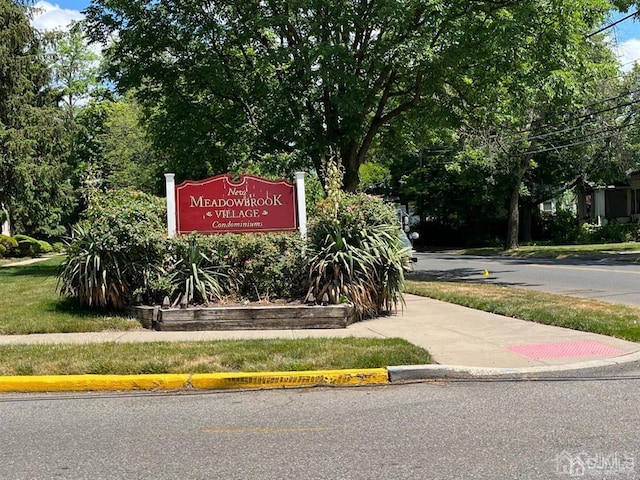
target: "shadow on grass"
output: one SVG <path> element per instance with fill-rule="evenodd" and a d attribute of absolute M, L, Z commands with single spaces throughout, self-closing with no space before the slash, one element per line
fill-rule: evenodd
<path fill-rule="evenodd" d="M 52 313 L 62 313 L 79 317 L 101 319 L 107 317 L 129 317 L 128 313 L 123 310 L 97 310 L 84 306 L 80 305 L 76 299 L 68 298 L 59 298 L 48 305 L 45 311 Z"/>
<path fill-rule="evenodd" d="M 55 264 L 47 264 L 37 263 L 38 264 L 8 267 L 3 267 L 0 271 L 0 275 L 17 277 L 20 276 L 43 277 L 57 277 L 59 270 L 59 266 Z"/>

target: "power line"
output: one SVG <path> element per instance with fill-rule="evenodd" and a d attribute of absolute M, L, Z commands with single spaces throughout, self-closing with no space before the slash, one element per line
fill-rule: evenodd
<path fill-rule="evenodd" d="M 565 143 L 540 148 L 530 151 L 524 151 L 520 153 L 523 155 L 534 155 L 553 151 L 555 152 L 567 148 L 586 144 L 613 137 L 616 134 L 630 127 L 638 124 L 638 122 L 634 121 L 622 125 L 618 125 L 583 135 L 565 139 Z M 449 153 L 457 150 L 454 147 L 429 150 L 423 150 L 423 153 Z M 457 162 L 454 160 L 451 161 L 429 162 L 429 165 L 444 165 Z"/>
<path fill-rule="evenodd" d="M 635 16 L 640 12 L 637 11 L 620 19 L 612 23 L 607 25 L 592 33 L 587 35 L 586 38 L 590 38 L 617 25 Z"/>
<path fill-rule="evenodd" d="M 638 124 L 638 122 L 630 122 L 623 125 L 613 127 L 588 134 L 568 139 L 569 143 L 537 149 L 537 150 L 522 152 L 524 154 L 530 155 L 549 152 L 580 145 L 612 137 L 617 133 L 631 126 Z M 604 133 L 611 132 L 612 133 L 605 135 L 600 134 Z M 575 140 L 580 140 L 585 139 L 581 141 L 575 142 Z"/>
<path fill-rule="evenodd" d="M 557 130 L 539 134 L 531 137 L 527 138 L 527 140 L 537 140 L 565 133 L 567 133 L 583 128 L 603 122 L 614 120 L 619 117 L 619 115 L 615 115 L 606 118 L 596 119 L 589 122 L 583 123 L 566 128 L 561 130 Z"/>
<path fill-rule="evenodd" d="M 640 61 L 640 58 L 636 58 L 636 59 L 629 61 L 623 64 L 620 64 L 619 67 L 623 67 L 637 62 Z"/>
<path fill-rule="evenodd" d="M 594 112 L 590 112 L 576 116 L 571 116 L 560 121 L 543 124 L 539 126 L 533 126 L 513 132 L 517 134 L 530 132 L 535 129 L 541 129 L 549 127 L 554 128 L 574 120 L 578 120 L 616 109 L 621 107 L 628 106 L 628 103 L 625 103 Z M 581 110 L 585 110 L 594 106 L 629 96 L 630 95 L 640 92 L 640 88 L 618 95 L 594 102 L 583 107 L 581 107 Z M 634 101 L 630 104 L 638 103 Z"/>
<path fill-rule="evenodd" d="M 514 132 L 512 135 L 516 135 L 530 132 L 547 127 L 556 128 L 555 130 L 540 133 L 527 138 L 526 141 L 541 140 L 551 136 L 569 132 L 605 121 L 614 120 L 620 115 L 609 116 L 605 118 L 601 118 L 593 119 L 593 117 L 622 108 L 640 103 L 640 98 L 595 111 L 567 118 L 561 121 L 553 123 L 548 123 L 538 127 L 532 127 Z M 568 143 L 550 147 L 545 147 L 532 151 L 522 153 L 532 154 L 543 153 L 547 152 L 579 145 L 606 138 L 613 136 L 613 134 L 597 138 L 590 138 L 610 131 L 617 132 L 637 123 L 635 121 L 621 126 L 615 126 L 611 127 L 568 139 L 565 139 Z M 627 92 L 592 103 L 582 108 L 582 110 L 598 105 L 620 99 L 636 93 L 640 92 L 640 88 Z M 456 147 L 452 146 L 447 148 L 426 149 L 422 150 L 422 154 L 443 154 L 457 151 Z M 589 117 L 593 120 L 570 127 L 562 128 L 562 125 L 566 125 L 569 121 L 581 120 Z M 498 133 L 485 137 L 487 140 L 499 138 Z M 590 139 L 577 142 L 574 141 L 586 138 Z"/>
<path fill-rule="evenodd" d="M 573 127 L 568 127 L 563 130 L 559 130 L 538 134 L 527 138 L 527 140 L 532 140 L 543 139 L 550 136 L 571 131 L 607 120 L 612 120 L 616 118 L 615 116 L 613 117 L 608 117 L 604 119 L 596 119 L 589 122 L 579 124 Z M 625 107 L 640 103 L 640 99 L 638 99 L 595 112 L 583 115 L 583 116 L 574 118 L 578 120 L 585 118 L 591 118 L 602 113 L 605 113 Z"/>

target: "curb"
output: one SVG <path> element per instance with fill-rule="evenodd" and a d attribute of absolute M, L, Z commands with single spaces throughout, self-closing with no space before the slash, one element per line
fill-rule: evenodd
<path fill-rule="evenodd" d="M 306 371 L 290 372 L 256 372 L 193 374 L 96 375 L 9 376 L 0 376 L 0 392 L 28 393 L 33 392 L 108 391 L 144 390 L 154 391 L 190 389 L 205 390 L 253 389 L 297 388 L 301 387 L 383 385 L 399 382 L 415 380 L 481 379 L 486 378 L 526 378 L 540 375 L 607 367 L 636 362 L 640 362 L 640 351 L 621 356 L 566 365 L 513 368 L 472 367 L 451 365 L 420 365 L 390 366 L 386 368 Z"/>
<path fill-rule="evenodd" d="M 64 375 L 42 376 L 0 376 L 0 392 L 23 392 L 102 391 L 203 389 L 207 390 L 230 389 L 246 389 L 326 386 L 384 385 L 389 383 L 387 368 L 368 369 L 286 372 L 233 373 L 117 375 Z"/>
<path fill-rule="evenodd" d="M 103 391 L 126 390 L 168 390 L 184 388 L 190 376 L 186 374 L 151 374 L 149 375 L 63 375 L 41 376 L 0 376 L 0 392 L 52 392 L 75 391 Z"/>
<path fill-rule="evenodd" d="M 459 379 L 475 379 L 499 377 L 506 378 L 523 378 L 530 376 L 608 367 L 636 362 L 640 362 L 640 350 L 627 354 L 611 358 L 601 359 L 577 363 L 554 366 L 544 366 L 513 368 L 474 367 L 450 365 L 419 365 L 391 366 L 387 368 L 390 383 L 412 380 L 436 380 Z"/>

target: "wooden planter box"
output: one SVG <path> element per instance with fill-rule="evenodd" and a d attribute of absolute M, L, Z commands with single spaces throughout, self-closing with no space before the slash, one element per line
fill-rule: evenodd
<path fill-rule="evenodd" d="M 145 306 L 133 307 L 134 314 L 146 328 L 162 331 L 229 330 L 299 329 L 345 328 L 353 322 L 353 306 L 349 304 L 323 306 L 293 305 L 202 307 L 193 307 L 182 309 L 167 309 L 156 306 Z"/>

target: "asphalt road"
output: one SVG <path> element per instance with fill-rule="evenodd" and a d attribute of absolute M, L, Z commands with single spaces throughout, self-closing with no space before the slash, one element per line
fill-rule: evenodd
<path fill-rule="evenodd" d="M 611 302 L 640 306 L 640 264 L 608 260 L 583 260 L 529 259 L 487 256 L 472 256 L 443 253 L 418 253 L 418 262 L 414 264 L 414 271 L 423 273 L 431 278 L 452 281 L 490 282 L 510 286 L 585 298 L 591 298 Z M 483 275 L 484 270 L 489 272 L 488 276 Z"/>
<path fill-rule="evenodd" d="M 640 370 L 636 367 L 616 372 L 616 376 L 562 377 L 538 381 L 467 381 L 357 388 L 165 394 L 0 395 L 0 479 L 471 479 L 568 479 L 567 468 L 582 469 L 583 478 L 640 479 Z"/>

